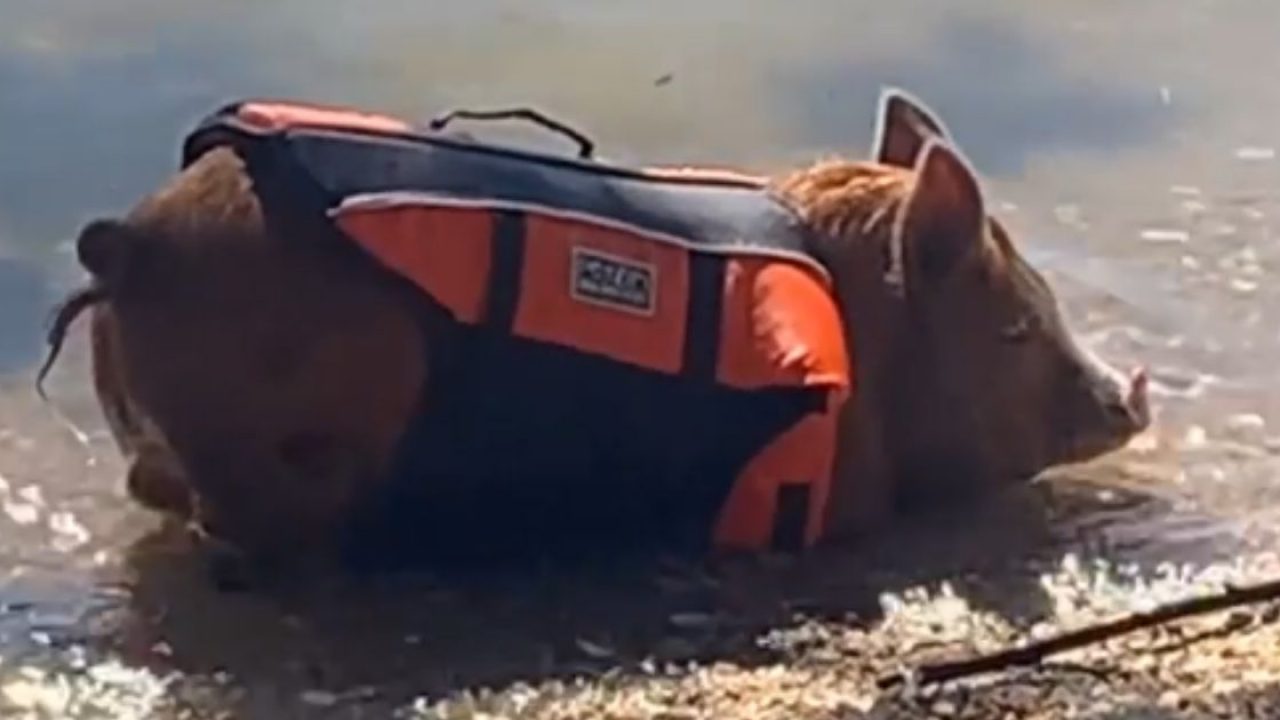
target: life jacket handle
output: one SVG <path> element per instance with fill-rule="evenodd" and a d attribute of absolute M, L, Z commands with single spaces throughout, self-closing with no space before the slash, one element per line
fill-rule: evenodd
<path fill-rule="evenodd" d="M 492 120 L 518 119 L 528 121 L 572 140 L 578 146 L 578 157 L 584 159 L 592 159 L 594 151 L 594 142 L 583 133 L 532 108 L 523 107 L 489 110 L 456 109 L 429 120 L 429 128 L 434 131 L 442 130 L 455 119 Z"/>

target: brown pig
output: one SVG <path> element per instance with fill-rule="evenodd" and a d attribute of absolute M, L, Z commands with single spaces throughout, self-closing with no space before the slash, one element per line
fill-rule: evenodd
<path fill-rule="evenodd" d="M 116 439 L 132 463 L 127 486 L 138 501 L 191 522 L 243 549 L 275 558 L 332 552 L 357 506 L 385 480 L 394 447 L 415 409 L 433 357 L 448 350 L 449 334 L 443 316 L 426 331 L 407 308 L 404 285 L 331 238 L 317 223 L 281 207 L 253 184 L 237 152 L 221 147 L 204 155 L 118 220 L 98 220 L 86 226 L 77 243 L 79 261 L 92 274 L 92 285 L 65 305 L 55 326 L 54 347 L 78 311 L 92 311 L 95 386 Z M 1075 344 L 1048 283 L 1017 251 L 1006 230 L 986 209 L 979 182 L 935 116 L 903 92 L 889 91 L 882 96 L 876 144 L 870 161 L 828 161 L 771 178 L 770 190 L 797 210 L 815 240 L 810 251 L 832 274 L 843 321 L 857 346 L 856 395 L 842 412 L 827 526 L 832 537 L 858 534 L 886 520 L 897 501 L 928 502 L 1034 477 L 1051 466 L 1087 460 L 1119 448 L 1149 423 L 1144 374 L 1119 375 Z"/>

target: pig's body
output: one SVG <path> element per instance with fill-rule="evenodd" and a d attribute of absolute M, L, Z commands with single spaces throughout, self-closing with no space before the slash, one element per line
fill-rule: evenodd
<path fill-rule="evenodd" d="M 143 504 L 183 517 L 249 552 L 278 557 L 327 554 L 350 530 L 354 513 L 384 481 L 400 434 L 410 419 L 434 357 L 447 356 L 450 335 L 444 317 L 423 321 L 408 309 L 403 284 L 325 241 L 296 242 L 315 230 L 264 203 L 235 154 L 222 148 L 208 153 L 119 222 L 95 222 L 80 236 L 80 260 L 94 276 L 93 330 L 96 388 L 121 448 L 131 459 L 129 490 Z M 848 337 L 856 337 L 856 395 L 841 411 L 826 528 L 833 538 L 858 534 L 887 519 L 896 499 L 924 500 L 1032 477 L 1052 465 L 1087 460 L 1119 447 L 1148 423 L 1143 377 L 1119 378 L 1079 351 L 1063 326 L 1050 288 L 1018 255 L 998 222 L 986 215 L 977 183 L 933 116 L 902 94 L 889 93 L 881 105 L 880 130 L 872 162 L 830 162 L 777 177 L 771 189 L 804 216 L 814 240 L 810 251 L 830 272 Z"/>

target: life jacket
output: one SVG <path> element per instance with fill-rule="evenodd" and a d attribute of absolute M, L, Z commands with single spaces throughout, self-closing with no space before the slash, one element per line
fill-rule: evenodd
<path fill-rule="evenodd" d="M 516 523 L 551 514 L 568 493 L 587 493 L 595 502 L 660 523 L 683 504 L 700 505 L 710 514 L 702 531 L 721 549 L 809 546 L 821 538 L 835 455 L 837 413 L 852 394 L 851 338 L 846 337 L 828 271 L 806 251 L 806 226 L 757 178 L 716 171 L 625 168 L 591 158 L 572 158 L 462 139 L 392 117 L 345 108 L 294 103 L 244 101 L 223 107 L 200 123 L 183 144 L 183 166 L 222 143 L 291 169 L 293 179 L 310 185 L 327 220 L 356 247 L 445 308 L 467 339 L 450 369 L 432 366 L 420 420 L 405 434 L 398 474 L 449 476 L 429 499 L 438 507 L 461 497 L 459 489 L 521 497 L 519 509 L 502 522 Z M 568 475 L 577 479 L 548 500 L 537 491 Z M 642 501 L 634 486 L 648 483 L 654 496 Z"/>

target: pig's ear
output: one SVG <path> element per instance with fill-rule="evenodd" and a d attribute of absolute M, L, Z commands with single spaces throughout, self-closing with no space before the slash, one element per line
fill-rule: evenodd
<path fill-rule="evenodd" d="M 81 229 L 75 244 L 79 263 L 99 281 L 107 286 L 117 285 L 128 273 L 131 266 L 136 263 L 141 249 L 141 239 L 139 233 L 122 221 L 111 219 L 95 219 Z"/>
<path fill-rule="evenodd" d="M 878 163 L 907 168 L 914 166 L 925 144 L 932 138 L 946 139 L 950 136 L 941 121 L 918 100 L 905 91 L 895 88 L 884 88 L 881 93 L 878 105 L 876 133 L 871 156 Z"/>
<path fill-rule="evenodd" d="M 968 164 L 960 154 L 943 140 L 934 139 L 927 142 L 916 165 L 914 187 L 901 209 L 895 231 L 903 252 L 908 284 L 921 281 L 926 284 L 939 280 L 968 260 L 978 257 L 984 242 L 985 209 L 979 184 Z"/>

